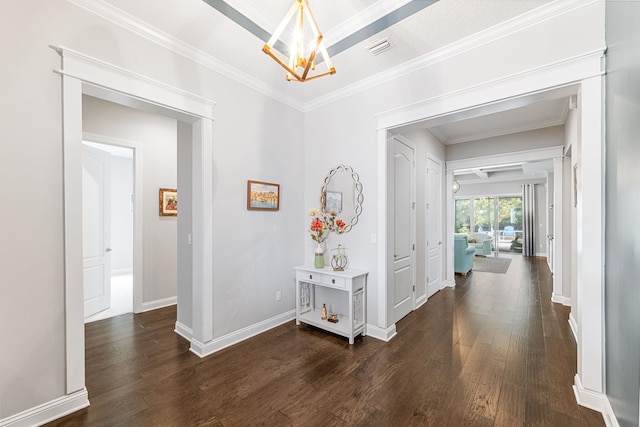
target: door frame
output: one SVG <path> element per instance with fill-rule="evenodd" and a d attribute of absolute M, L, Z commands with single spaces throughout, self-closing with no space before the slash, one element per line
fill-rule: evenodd
<path fill-rule="evenodd" d="M 83 131 L 83 141 L 92 142 L 108 145 L 128 148 L 133 151 L 133 189 L 134 193 L 133 208 L 133 313 L 140 313 L 144 311 L 142 306 L 143 282 L 143 206 L 144 195 L 143 174 L 143 146 L 140 142 L 126 140 Z"/>
<path fill-rule="evenodd" d="M 388 342 L 397 332 L 392 320 L 392 287 L 388 285 L 387 250 L 387 152 L 386 145 L 389 134 L 399 132 L 401 128 L 428 128 L 430 123 L 444 123 L 456 117 L 476 117 L 488 112 L 506 111 L 524 103 L 559 95 L 568 96 L 578 94 L 581 116 L 578 126 L 580 157 L 578 199 L 577 239 L 578 243 L 577 264 L 577 306 L 572 308 L 570 319 L 577 343 L 578 368 L 573 388 L 579 404 L 599 411 L 604 408 L 604 314 L 604 237 L 604 214 L 602 209 L 604 173 L 602 161 L 604 152 L 603 119 L 603 74 L 604 48 L 475 86 L 468 87 L 388 111 L 377 114 L 378 180 L 378 263 L 377 304 L 378 324 L 368 327 L 368 334 Z M 447 233 L 447 284 L 454 287 L 453 266 L 453 233 Z M 596 236 L 589 246 L 590 251 L 582 251 L 582 235 Z M 453 191 L 446 191 L 448 210 L 452 213 Z M 446 172 L 446 188 L 452 188 L 453 172 Z M 453 230 L 453 218 L 449 213 L 446 218 L 448 229 Z M 590 192 L 582 192 L 581 188 L 590 188 Z"/>
<path fill-rule="evenodd" d="M 201 356 L 203 345 L 213 339 L 213 112 L 215 102 L 151 79 L 62 46 L 52 47 L 61 57 L 61 68 L 53 70 L 62 76 L 62 116 L 64 211 L 64 255 L 65 325 L 66 391 L 68 395 L 73 394 L 78 408 L 89 405 L 88 395 L 85 385 L 83 293 L 82 268 L 82 192 L 81 185 L 82 95 L 87 94 L 105 100 L 175 118 L 192 126 L 192 202 L 193 214 L 192 312 L 191 351 Z"/>

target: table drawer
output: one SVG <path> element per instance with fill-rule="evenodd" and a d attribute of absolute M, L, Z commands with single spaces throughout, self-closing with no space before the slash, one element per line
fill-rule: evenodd
<path fill-rule="evenodd" d="M 340 288 L 346 288 L 346 278 L 333 276 L 320 273 L 313 273 L 309 272 L 302 275 L 304 280 L 306 280 L 328 286 Z"/>

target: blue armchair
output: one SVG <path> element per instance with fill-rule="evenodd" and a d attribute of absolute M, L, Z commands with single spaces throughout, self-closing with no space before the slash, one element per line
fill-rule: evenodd
<path fill-rule="evenodd" d="M 465 275 L 472 269 L 473 265 L 474 254 L 477 249 L 473 246 L 469 246 L 467 234 L 454 234 L 454 269 L 455 273 L 460 273 Z"/>

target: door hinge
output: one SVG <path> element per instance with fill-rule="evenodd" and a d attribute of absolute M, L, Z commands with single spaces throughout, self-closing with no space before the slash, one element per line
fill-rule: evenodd
<path fill-rule="evenodd" d="M 413 292 L 415 292 L 415 285 L 413 285 Z"/>
<path fill-rule="evenodd" d="M 415 244 L 412 245 L 412 250 L 415 251 Z"/>

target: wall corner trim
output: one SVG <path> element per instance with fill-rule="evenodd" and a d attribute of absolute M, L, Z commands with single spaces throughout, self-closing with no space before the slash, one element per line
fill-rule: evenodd
<path fill-rule="evenodd" d="M 189 341 L 191 341 L 193 336 L 193 330 L 182 323 L 176 320 L 174 332 Z"/>
<path fill-rule="evenodd" d="M 368 324 L 366 326 L 366 335 L 382 341 L 388 342 L 397 335 L 396 326 L 397 325 L 393 324 L 389 327 L 385 329 L 376 325 Z"/>
<path fill-rule="evenodd" d="M 619 426 L 612 407 L 606 394 L 596 392 L 584 388 L 581 382 L 579 375 L 575 375 L 574 384 L 573 388 L 577 403 L 580 405 L 599 412 L 601 413 L 607 427 L 619 427 Z"/>
<path fill-rule="evenodd" d="M 65 396 L 50 401 L 4 419 L 0 419 L 0 426 L 5 427 L 23 427 L 41 425 L 67 415 L 71 413 L 89 406 L 88 393 L 85 387 L 83 389 Z"/>
<path fill-rule="evenodd" d="M 601 393 L 590 390 L 583 387 L 580 377 L 577 373 L 574 378 L 574 383 L 573 388 L 577 403 L 580 405 L 599 412 L 604 413 L 605 405 L 606 395 Z"/>
<path fill-rule="evenodd" d="M 442 283 L 442 287 L 448 287 L 452 288 L 456 286 L 456 285 L 455 281 L 451 280 L 444 280 Z"/>
<path fill-rule="evenodd" d="M 616 417 L 608 397 L 605 396 L 605 407 L 602 413 L 605 423 L 606 427 L 621 427 Z"/>

